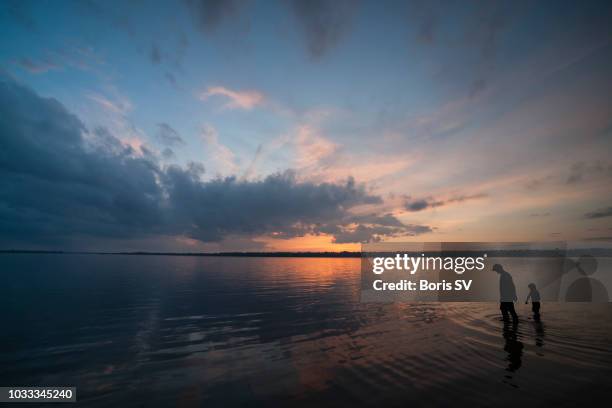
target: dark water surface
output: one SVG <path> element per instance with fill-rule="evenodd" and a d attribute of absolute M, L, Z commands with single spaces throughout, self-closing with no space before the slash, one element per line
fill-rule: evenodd
<path fill-rule="evenodd" d="M 533 322 L 527 305 L 519 305 L 520 325 L 504 327 L 494 303 L 368 304 L 359 303 L 359 259 L 275 258 L 220 258 L 148 256 L 52 255 L 0 255 L 2 330 L 0 334 L 0 386 L 77 386 L 79 405 L 104 407 L 157 406 L 349 405 L 448 406 L 571 406 L 591 404 L 612 395 L 612 306 L 591 304 L 543 304 L 541 323 Z"/>

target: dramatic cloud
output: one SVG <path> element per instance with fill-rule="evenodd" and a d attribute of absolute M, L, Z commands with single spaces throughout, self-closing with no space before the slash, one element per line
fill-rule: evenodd
<path fill-rule="evenodd" d="M 293 0 L 290 4 L 304 33 L 310 55 L 314 58 L 320 58 L 336 45 L 349 29 L 358 4 L 356 0 L 313 0 L 307 1 Z"/>
<path fill-rule="evenodd" d="M 612 207 L 607 207 L 609 208 L 604 208 L 589 212 L 585 214 L 585 218 L 590 219 L 597 219 L 601 218 L 610 217 L 612 216 Z"/>
<path fill-rule="evenodd" d="M 163 145 L 172 147 L 179 146 L 185 144 L 182 138 L 176 130 L 166 123 L 159 123 L 158 126 L 157 138 Z"/>
<path fill-rule="evenodd" d="M 249 91 L 237 91 L 220 86 L 210 87 L 199 95 L 199 98 L 204 101 L 213 96 L 222 96 L 229 100 L 224 106 L 224 108 L 231 109 L 242 109 L 249 110 L 260 104 L 264 101 L 264 95 L 260 92 L 251 90 Z"/>
<path fill-rule="evenodd" d="M 158 172 L 154 163 L 143 157 L 136 157 L 132 148 L 127 147 L 102 129 L 92 133 L 90 139 L 96 143 L 90 143 L 82 136 L 87 131 L 82 123 L 54 99 L 42 99 L 29 90 L 10 82 L 0 82 L 0 167 L 2 188 L 0 188 L 0 228 L 3 240 L 15 240 L 29 243 L 80 234 L 98 235 L 110 237 L 134 236 L 155 231 L 163 220 L 159 203 L 163 200 L 162 192 L 157 182 Z"/>
<path fill-rule="evenodd" d="M 344 185 L 323 183 L 319 184 L 297 182 L 293 173 L 289 172 L 269 176 L 260 181 L 240 181 L 235 177 L 231 177 L 203 182 L 189 172 L 172 166 L 165 175 L 165 182 L 169 188 L 170 205 L 174 210 L 176 223 L 186 229 L 191 236 L 205 242 L 218 241 L 227 235 L 236 234 L 256 235 L 273 233 L 277 237 L 289 238 L 314 233 L 319 233 L 348 217 L 348 209 L 357 205 L 378 202 L 379 198 L 367 194 L 362 187 L 358 186 L 351 179 Z"/>
<path fill-rule="evenodd" d="M 431 231 L 427 226 L 404 225 L 391 214 L 357 216 L 350 210 L 363 205 L 381 204 L 381 199 L 367 192 L 364 187 L 350 179 L 345 184 L 300 182 L 292 172 L 277 173 L 256 181 L 240 180 L 234 176 L 203 181 L 204 167 L 196 162 L 182 168 L 178 166 L 163 167 L 154 153 L 143 147 L 140 155 L 104 129 L 88 130 L 81 121 L 54 99 L 41 98 L 30 90 L 12 82 L 2 81 L 0 87 L 0 241 L 3 246 L 61 246 L 80 237 L 100 239 L 125 239 L 172 236 L 208 242 L 219 242 L 229 237 L 248 237 L 268 235 L 280 238 L 288 238 L 310 234 L 332 234 L 337 242 L 365 242 L 389 236 L 411 235 Z M 88 241 L 79 239 L 77 245 L 86 246 Z"/>
<path fill-rule="evenodd" d="M 416 212 L 424 210 L 428 208 L 434 208 L 456 203 L 479 199 L 487 197 L 487 194 L 483 193 L 477 193 L 479 194 L 465 195 L 455 196 L 445 200 L 435 200 L 431 198 L 427 198 L 412 200 L 408 199 L 408 200 L 405 204 L 405 209 L 412 212 Z"/>
<path fill-rule="evenodd" d="M 365 243 L 382 241 L 384 237 L 390 237 L 413 236 L 425 233 L 432 232 L 432 228 L 424 225 L 406 224 L 401 223 L 397 218 L 390 214 L 380 216 L 373 214 L 372 215 L 351 217 L 349 221 L 353 223 L 346 225 L 340 225 L 331 230 L 325 231 L 334 234 L 334 243 L 349 243 L 356 242 Z"/>

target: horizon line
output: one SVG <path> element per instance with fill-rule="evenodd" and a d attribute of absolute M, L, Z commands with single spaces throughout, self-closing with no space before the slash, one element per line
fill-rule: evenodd
<path fill-rule="evenodd" d="M 472 253 L 480 251 L 471 249 L 457 250 L 447 249 L 440 251 L 349 251 L 271 251 L 269 252 L 259 251 L 195 252 L 149 251 L 81 251 L 59 250 L 39 250 L 17 249 L 0 249 L 0 254 L 45 254 L 68 255 L 126 255 L 135 256 L 139 255 L 146 256 L 190 256 L 213 257 L 327 257 L 359 258 L 366 254 L 424 253 L 424 254 L 457 252 L 455 253 Z M 605 252 L 597 254 L 600 256 L 612 256 L 612 248 L 590 247 L 591 248 L 549 249 L 537 249 L 533 248 L 513 249 L 488 249 L 486 253 L 507 254 L 532 254 L 536 252 L 540 254 L 546 253 L 552 255 L 559 255 L 559 253 L 582 253 L 590 251 Z"/>

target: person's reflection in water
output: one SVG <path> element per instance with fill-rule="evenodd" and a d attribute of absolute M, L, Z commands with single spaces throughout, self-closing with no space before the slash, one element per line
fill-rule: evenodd
<path fill-rule="evenodd" d="M 503 337 L 505 341 L 504 349 L 508 354 L 506 359 L 508 363 L 506 370 L 510 372 L 515 372 L 521 367 L 522 361 L 523 343 L 518 338 L 518 322 L 516 321 L 511 322 L 504 322 L 503 331 Z"/>
<path fill-rule="evenodd" d="M 543 347 L 544 345 L 545 329 L 544 324 L 538 316 L 537 320 L 535 317 L 533 323 L 535 331 L 535 345 L 538 347 Z M 537 354 L 541 355 L 540 353 Z"/>

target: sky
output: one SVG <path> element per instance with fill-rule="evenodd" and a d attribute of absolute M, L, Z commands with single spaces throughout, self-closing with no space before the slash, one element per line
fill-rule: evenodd
<path fill-rule="evenodd" d="M 606 1 L 298 1 L 40 1 L 1 1 L 0 12 L 0 249 L 136 250 L 155 251 L 322 251 L 359 250 L 361 243 L 391 241 L 519 241 L 600 240 L 612 238 L 612 5 Z"/>

